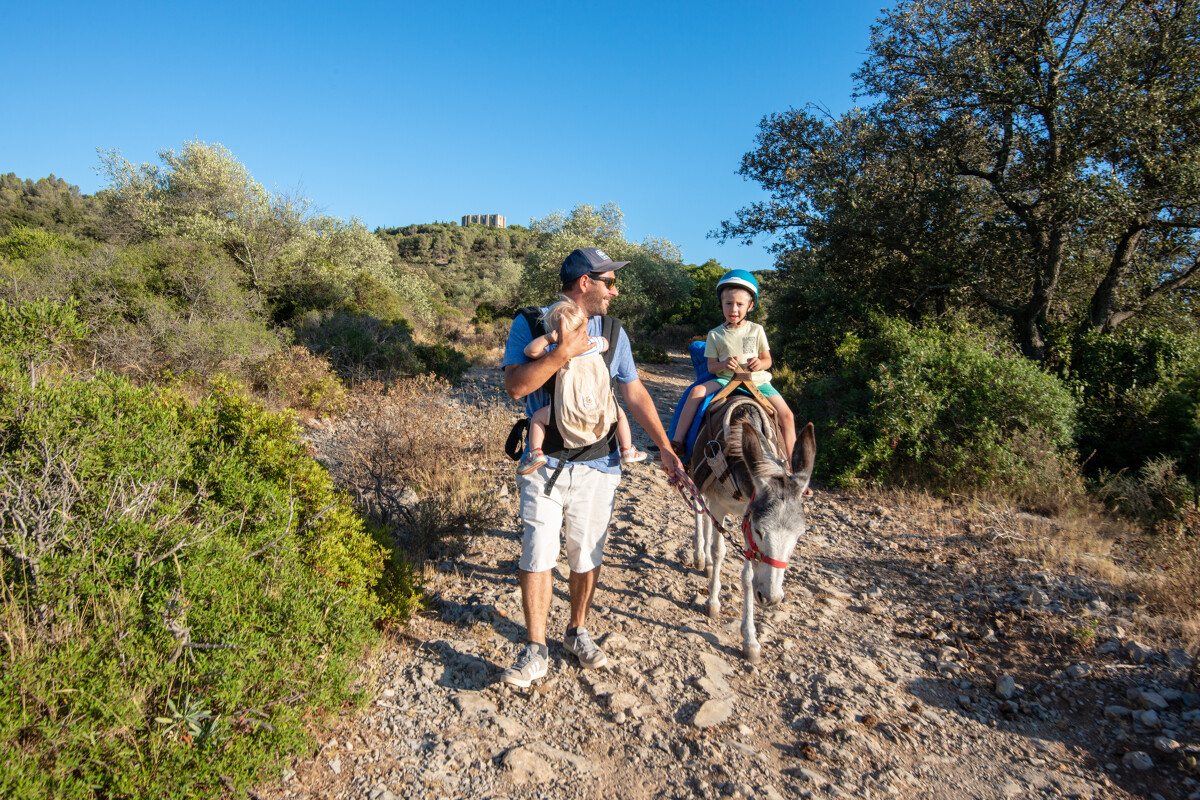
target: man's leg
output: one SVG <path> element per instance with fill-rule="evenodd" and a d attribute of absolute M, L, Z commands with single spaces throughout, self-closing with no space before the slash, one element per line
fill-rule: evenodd
<path fill-rule="evenodd" d="M 522 595 L 522 606 L 526 624 L 528 645 L 524 648 L 513 665 L 501 676 L 504 682 L 520 687 L 526 687 L 546 674 L 549 665 L 546 641 L 546 625 L 552 594 L 552 570 L 557 560 L 563 515 L 563 494 L 557 483 L 549 496 L 544 495 L 545 476 L 538 472 L 518 476 L 518 486 L 524 531 L 518 577 Z"/>
<path fill-rule="evenodd" d="M 527 632 L 528 641 L 546 645 L 546 626 L 552 594 L 552 571 L 531 572 L 521 569 L 519 573 L 519 582 L 522 594 L 522 603 Z"/>
<path fill-rule="evenodd" d="M 570 465 L 571 474 L 560 476 L 570 481 L 564 500 L 564 530 L 568 564 L 569 568 L 570 620 L 563 642 L 565 650 L 574 654 L 583 668 L 597 668 L 606 664 L 606 656 L 592 640 L 584 627 L 598 581 L 604 544 L 615 501 L 615 492 L 621 476 L 606 473 L 581 465 Z"/>
<path fill-rule="evenodd" d="M 575 628 L 585 625 L 587 614 L 589 610 L 601 567 L 597 566 L 590 571 L 581 573 L 571 572 L 569 579 L 570 604 L 571 610 L 569 627 Z"/>

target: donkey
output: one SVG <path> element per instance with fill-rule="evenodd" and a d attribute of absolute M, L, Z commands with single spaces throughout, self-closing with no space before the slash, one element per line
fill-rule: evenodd
<path fill-rule="evenodd" d="M 808 423 L 801 432 L 791 454 L 791 476 L 783 460 L 764 452 L 764 440 L 770 445 L 774 438 L 762 408 L 748 398 L 733 398 L 725 405 L 709 411 L 699 432 L 688 469 L 699 486 L 706 505 L 723 527 L 725 517 L 743 516 L 742 539 L 745 543 L 742 573 L 743 603 L 742 633 L 744 657 L 753 664 L 760 660 L 761 648 L 757 638 L 754 617 L 754 602 L 770 609 L 783 601 L 783 583 L 787 562 L 797 542 L 806 530 L 804 502 L 816 451 L 813 423 Z M 706 611 L 711 618 L 720 617 L 721 569 L 726 552 L 725 540 L 708 515 L 698 510 L 695 514 L 694 564 L 711 578 Z"/>

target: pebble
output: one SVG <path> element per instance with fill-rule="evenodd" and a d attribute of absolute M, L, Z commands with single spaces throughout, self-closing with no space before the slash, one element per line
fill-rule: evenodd
<path fill-rule="evenodd" d="M 696 712 L 691 723 L 696 727 L 702 729 L 709 728 L 726 722 L 732 714 L 732 704 L 727 700 L 714 698 L 704 702 Z"/>
<path fill-rule="evenodd" d="M 1015 679 L 1010 675 L 1005 673 L 998 676 L 995 681 L 994 690 L 996 696 L 1008 701 L 1015 695 L 1016 689 Z"/>
<path fill-rule="evenodd" d="M 1150 756 L 1143 751 L 1130 751 L 1123 756 L 1122 762 L 1126 767 L 1140 771 L 1145 771 L 1153 768 L 1154 763 Z"/>

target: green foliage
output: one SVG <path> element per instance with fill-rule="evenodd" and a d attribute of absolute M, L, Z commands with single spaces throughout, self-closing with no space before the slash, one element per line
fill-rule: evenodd
<path fill-rule="evenodd" d="M 534 304 L 548 305 L 561 290 L 559 271 L 563 260 L 572 250 L 582 247 L 600 247 L 614 260 L 631 262 L 618 273 L 619 296 L 610 304 L 609 313 L 621 318 L 630 330 L 655 330 L 667 321 L 670 311 L 688 298 L 693 288 L 692 280 L 679 261 L 679 249 L 666 240 L 648 239 L 640 245 L 625 241 L 623 216 L 616 203 L 608 203 L 598 208 L 585 204 L 576 206 L 569 215 L 559 211 L 531 223 L 531 230 L 536 234 L 535 249 L 527 256 L 521 286 L 522 305 Z"/>
<path fill-rule="evenodd" d="M 1177 334 L 1160 330 L 1123 330 L 1114 335 L 1084 334 L 1075 339 L 1070 357 L 1070 376 L 1080 397 L 1078 447 L 1092 473 L 1137 470 L 1152 461 L 1167 458 L 1195 480 L 1200 466 L 1200 336 Z"/>
<path fill-rule="evenodd" d="M 1059 381 L 995 342 L 963 327 L 917 329 L 901 321 L 876 317 L 870 338 L 848 335 L 838 351 L 839 370 L 808 385 L 797 418 L 815 420 L 828 444 L 823 446 L 821 473 L 840 483 L 912 484 L 940 491 L 983 490 L 1006 493 L 1029 502 L 1050 503 L 1056 490 L 1069 492 L 1076 483 L 1068 462 L 1075 406 L 1071 395 Z"/>
<path fill-rule="evenodd" d="M 870 308 L 916 321 L 949 310 L 986 307 L 1007 320 L 1014 340 L 1029 359 L 1044 359 L 1046 320 L 1065 319 L 1108 334 L 1136 317 L 1157 316 L 1193 326 L 1200 215 L 1192 201 L 1200 184 L 1200 139 L 1195 133 L 1200 67 L 1193 44 L 1200 35 L 1200 11 L 1195 0 L 1182 0 L 1168 8 L 1043 0 L 933 0 L 896 4 L 874 25 L 867 59 L 855 77 L 868 104 L 834 119 L 816 109 L 790 110 L 763 119 L 755 149 L 743 158 L 741 173 L 763 185 L 772 198 L 745 208 L 722 226 L 721 237 L 744 240 L 771 235 L 775 251 L 806 260 L 806 273 L 822 278 L 807 294 L 812 301 L 808 313 L 818 314 L 822 296 L 862 298 Z M 839 313 L 856 314 L 853 302 L 841 302 Z"/>
<path fill-rule="evenodd" d="M 458 350 L 448 345 L 438 343 L 431 345 L 416 345 L 413 349 L 413 353 L 423 366 L 422 372 L 428 372 L 455 383 L 459 381 L 461 377 L 470 367 L 470 363 L 466 356 Z"/>
<path fill-rule="evenodd" d="M 333 373 L 327 360 L 313 354 L 304 347 L 293 346 L 269 357 L 255 366 L 255 388 L 263 392 L 268 399 L 289 407 L 310 409 L 319 414 L 339 413 L 345 410 L 347 393 L 337 376 Z"/>
<path fill-rule="evenodd" d="M 65 379 L 32 385 L 10 357 L 0 363 L 0 626 L 6 634 L 0 681 L 0 786 L 6 796 L 219 796 L 244 788 L 276 769 L 281 756 L 307 747 L 310 714 L 338 708 L 353 697 L 349 689 L 362 648 L 375 641 L 374 620 L 411 612 L 418 604 L 419 581 L 410 567 L 380 546 L 298 439 L 295 422 L 244 398 L 236 385 L 218 380 L 195 407 L 169 392 L 144 388 L 102 371 L 91 381 Z"/>
<path fill-rule="evenodd" d="M 81 194 L 79 188 L 53 175 L 36 180 L 19 178 L 12 172 L 0 176 L 0 235 L 7 235 L 17 228 L 44 229 L 59 233 L 95 239 L 99 237 L 100 202 L 94 197 Z"/>
<path fill-rule="evenodd" d="M 0 238 L 0 256 L 16 260 L 26 260 L 41 257 L 52 251 L 60 251 L 70 253 L 84 252 L 85 248 L 73 239 L 46 229 L 38 228 L 29 228 L 19 224 L 7 235 Z"/>
<path fill-rule="evenodd" d="M 383 320 L 371 315 L 337 311 L 328 313 L 310 312 L 296 322 L 297 341 L 314 352 L 326 357 L 335 371 L 345 378 L 384 380 L 420 372 L 422 365 L 413 352 L 412 327 L 405 319 Z"/>
<path fill-rule="evenodd" d="M 648 342 L 639 341 L 633 343 L 632 350 L 635 361 L 640 363 L 655 364 L 668 364 L 672 362 L 666 350 L 661 347 Z"/>
<path fill-rule="evenodd" d="M 60 304 L 45 299 L 23 304 L 10 305 L 0 298 L 0 361 L 14 360 L 14 365 L 31 365 L 35 367 L 54 357 L 63 356 L 84 337 L 87 327 L 77 319 L 77 303 Z"/>
<path fill-rule="evenodd" d="M 1110 506 L 1119 509 L 1140 521 L 1147 531 L 1152 531 L 1166 521 L 1179 521 L 1185 519 L 1190 511 L 1194 516 L 1197 490 L 1178 470 L 1174 460 L 1160 456 L 1145 463 L 1136 473 L 1124 472 L 1114 475 L 1102 472 L 1097 483 L 1097 495 Z"/>
<path fill-rule="evenodd" d="M 668 321 L 673 324 L 690 327 L 698 334 L 703 334 L 720 324 L 723 319 L 716 293 L 716 284 L 727 270 L 715 260 L 710 260 L 701 265 L 685 265 L 684 269 L 692 281 L 692 288 L 688 297 L 673 308 Z"/>

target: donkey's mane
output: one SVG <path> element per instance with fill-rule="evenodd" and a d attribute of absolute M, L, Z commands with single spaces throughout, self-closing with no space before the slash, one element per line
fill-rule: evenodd
<path fill-rule="evenodd" d="M 753 402 L 743 402 L 734 408 L 730 417 L 729 433 L 726 443 L 726 452 L 728 456 L 745 462 L 743 447 L 743 422 L 752 425 L 759 434 L 765 456 L 754 465 L 755 477 L 762 480 L 774 477 L 783 477 L 788 474 L 784 465 L 771 455 L 764 427 L 767 422 L 764 412 Z"/>

